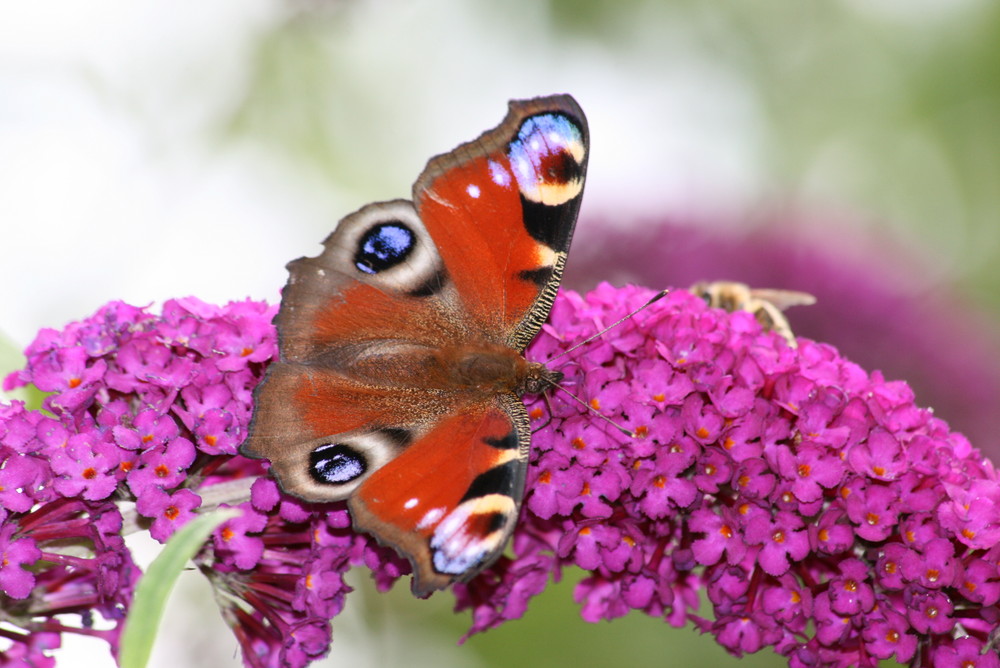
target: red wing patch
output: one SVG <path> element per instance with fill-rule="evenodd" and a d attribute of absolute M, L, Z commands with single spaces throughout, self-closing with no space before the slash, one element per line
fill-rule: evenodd
<path fill-rule="evenodd" d="M 521 458 L 516 429 L 510 417 L 497 406 L 479 406 L 442 420 L 431 431 L 408 446 L 404 452 L 371 475 L 351 498 L 350 505 L 356 528 L 366 531 L 410 557 L 415 569 L 414 591 L 420 595 L 442 587 L 466 574 L 470 576 L 492 561 L 504 545 L 515 520 L 523 487 L 525 462 Z M 491 480 L 490 471 L 501 471 Z"/>

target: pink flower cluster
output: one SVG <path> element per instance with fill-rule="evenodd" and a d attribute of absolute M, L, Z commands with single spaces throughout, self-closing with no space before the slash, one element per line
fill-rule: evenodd
<path fill-rule="evenodd" d="M 522 616 L 530 599 L 567 565 L 590 572 L 575 592 L 586 620 L 613 619 L 636 609 L 679 626 L 691 620 L 737 656 L 771 646 L 794 666 L 873 666 L 884 657 L 931 666 L 1000 667 L 991 643 L 1000 619 L 1000 488 L 993 466 L 929 411 L 917 407 L 908 386 L 864 371 L 824 345 L 805 340 L 794 350 L 775 334 L 762 333 L 751 315 L 713 310 L 684 291 L 675 291 L 621 326 L 559 359 L 565 387 L 591 404 L 588 412 L 556 391 L 547 402 L 532 397 L 528 410 L 536 426 L 522 516 L 513 537 L 513 552 L 467 584 L 454 586 L 460 607 L 472 609 L 474 633 Z M 216 308 L 191 299 L 168 302 L 159 316 L 117 302 L 60 332 L 44 330 L 28 350 L 28 368 L 8 378 L 7 387 L 30 383 L 47 392 L 47 415 L 16 404 L 0 409 L 0 603 L 7 619 L 18 619 L 21 631 L 0 629 L 2 658 L 43 664 L 63 632 L 103 634 L 113 647 L 138 574 L 120 537 L 121 502 L 133 500 L 142 525 L 161 541 L 198 512 L 214 488 L 262 474 L 260 465 L 235 455 L 252 412 L 252 391 L 276 351 L 271 307 L 249 301 Z M 341 611 L 348 588 L 341 577 L 353 565 L 366 564 L 383 590 L 409 571 L 408 563 L 353 532 L 343 504 L 315 506 L 284 496 L 270 478 L 256 478 L 243 515 L 222 525 L 197 560 L 215 586 L 249 605 L 223 609 L 250 666 L 305 665 L 329 649 L 329 619 Z M 648 290 L 604 286 L 584 297 L 565 291 L 556 301 L 550 322 L 528 351 L 534 361 L 552 358 L 650 298 Z M 89 541 L 86 557 L 59 552 L 65 538 Z M 54 616 L 78 611 L 81 624 L 70 628 Z M 596 412 L 637 433 L 624 437 Z M 711 615 L 698 612 L 700 593 L 711 605 Z M 93 612 L 112 623 L 98 632 Z"/>
<path fill-rule="evenodd" d="M 736 656 L 771 646 L 794 666 L 871 666 L 888 657 L 935 666 L 1000 667 L 990 642 L 1000 619 L 1000 490 L 993 465 L 928 410 L 917 407 L 908 385 L 870 374 L 838 355 L 834 348 L 803 339 L 794 350 L 773 334 L 761 334 L 750 313 L 725 314 L 707 308 L 685 292 L 677 292 L 571 356 L 565 385 L 603 414 L 640 435 L 629 439 L 554 393 L 552 420 L 535 436 L 524 511 L 514 537 L 516 560 L 502 562 L 492 574 L 456 588 L 461 606 L 473 609 L 475 632 L 522 614 L 529 599 L 542 590 L 550 574 L 571 563 L 592 572 L 575 590 L 586 620 L 612 619 L 637 609 L 679 625 L 691 620 Z M 585 298 L 565 293 L 531 352 L 537 360 L 555 356 L 602 325 L 642 304 L 649 292 L 603 285 Z M 713 609 L 709 618 L 697 614 L 698 594 L 703 589 Z M 530 409 L 541 416 L 543 401 Z"/>
<path fill-rule="evenodd" d="M 352 564 L 372 563 L 385 585 L 400 574 L 401 561 L 351 531 L 344 507 L 307 508 L 293 499 L 282 498 L 260 464 L 235 455 L 250 422 L 253 390 L 276 351 L 272 306 L 246 301 L 219 307 L 186 298 L 165 303 L 160 316 L 122 303 L 110 303 L 92 317 L 59 331 L 43 330 L 27 350 L 28 368 L 6 378 L 5 389 L 31 384 L 48 394 L 43 411 L 29 411 L 19 402 L 0 407 L 0 604 L 4 617 L 20 629 L 0 628 L 0 665 L 52 666 L 51 650 L 60 646 L 62 632 L 106 638 L 114 652 L 139 573 L 122 538 L 123 524 L 147 529 L 154 538 L 163 542 L 227 488 L 241 490 L 243 515 L 221 525 L 196 562 L 213 584 L 250 605 L 231 605 L 221 611 L 242 643 L 248 666 L 304 666 L 327 651 L 330 639 L 329 619 L 339 612 L 347 588 L 340 577 Z M 78 615 L 79 624 L 69 624 L 66 616 Z"/>

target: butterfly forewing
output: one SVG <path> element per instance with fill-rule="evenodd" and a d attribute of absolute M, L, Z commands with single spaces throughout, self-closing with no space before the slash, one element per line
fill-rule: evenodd
<path fill-rule="evenodd" d="M 501 125 L 448 154 L 432 159 L 414 187 L 414 201 L 421 217 L 439 247 L 441 256 L 466 310 L 494 340 L 511 344 L 522 351 L 546 318 L 559 283 L 581 201 L 589 151 L 589 135 L 583 112 L 570 96 L 557 96 L 511 103 L 509 113 Z"/>

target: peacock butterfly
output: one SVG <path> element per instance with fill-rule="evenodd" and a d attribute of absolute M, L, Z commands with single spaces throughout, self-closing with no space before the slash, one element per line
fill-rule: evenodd
<path fill-rule="evenodd" d="M 470 578 L 497 559 L 517 522 L 530 446 L 529 420 L 521 396 L 539 393 L 562 376 L 522 356 L 548 315 L 559 285 L 582 196 L 589 149 L 588 129 L 584 114 L 572 96 L 558 95 L 511 102 L 507 116 L 497 127 L 443 155 L 431 159 L 413 186 L 412 199 L 370 204 L 341 220 L 317 257 L 293 260 L 276 320 L 281 358 L 270 365 L 255 394 L 255 412 L 242 455 L 270 460 L 273 474 L 285 492 L 315 502 L 347 499 L 354 526 L 408 557 L 414 569 L 413 592 L 420 596 Z"/>

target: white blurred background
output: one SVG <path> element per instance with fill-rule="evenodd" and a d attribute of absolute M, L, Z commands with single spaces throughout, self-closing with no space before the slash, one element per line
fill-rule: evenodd
<path fill-rule="evenodd" d="M 85 317 L 110 299 L 146 305 L 190 294 L 216 303 L 248 297 L 276 300 L 289 259 L 313 253 L 338 219 L 368 201 L 406 196 L 427 159 L 497 124 L 510 98 L 571 91 L 588 114 L 593 146 L 578 245 L 589 221 L 625 227 L 656 216 L 694 217 L 723 230 L 763 209 L 789 207 L 823 214 L 794 223 L 822 243 L 875 246 L 915 262 L 918 291 L 947 284 L 980 312 L 995 315 L 1000 283 L 997 265 L 1000 201 L 1000 14 L 987 0 L 842 0 L 831 2 L 700 3 L 689 0 L 455 2 L 220 0 L 207 3 L 94 0 L 87 2 L 6 3 L 0 10 L 0 255 L 5 286 L 0 295 L 0 372 L 12 371 L 37 330 Z M 572 602 L 555 604 L 566 629 L 530 635 L 541 619 L 531 612 L 510 635 L 453 647 L 465 621 L 450 621 L 447 596 L 414 603 L 404 593 L 390 600 L 369 593 L 348 599 L 349 616 L 336 620 L 333 665 L 526 665 L 497 647 L 532 646 L 539 665 L 574 665 L 586 634 L 627 664 L 663 656 L 659 638 L 682 639 L 656 620 L 589 627 L 576 620 Z M 193 573 L 171 611 L 154 665 L 238 665 L 233 642 Z M 112 666 L 104 650 L 73 647 L 60 665 Z M 699 665 L 737 665 L 711 648 L 693 650 Z M 823 229 L 832 214 L 843 227 Z"/>
<path fill-rule="evenodd" d="M 572 91 L 589 114 L 594 144 L 586 206 L 611 210 L 625 220 L 630 209 L 688 206 L 723 195 L 731 202 L 760 190 L 760 129 L 752 95 L 735 75 L 689 54 L 680 27 L 662 33 L 656 20 L 638 21 L 620 58 L 593 41 L 556 35 L 544 3 L 514 5 L 439 2 L 286 4 L 256 0 L 191 4 L 101 1 L 84 3 L 29 3 L 5 10 L 0 31 L 0 215 L 5 273 L 16 287 L 0 295 L 3 331 L 22 347 L 40 326 L 60 326 L 113 298 L 141 304 L 191 293 L 213 302 L 247 297 L 276 299 L 287 260 L 312 252 L 339 217 L 368 201 L 409 195 L 410 185 L 428 158 L 498 123 L 510 98 Z"/>

